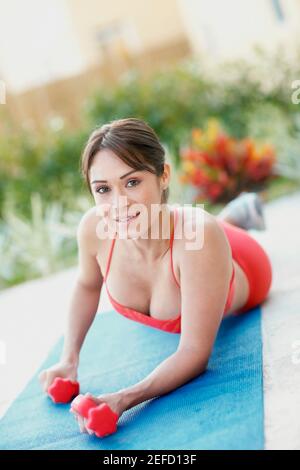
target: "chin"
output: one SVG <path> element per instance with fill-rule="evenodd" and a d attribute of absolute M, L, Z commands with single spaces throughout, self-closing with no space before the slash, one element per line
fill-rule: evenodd
<path fill-rule="evenodd" d="M 126 230 L 123 231 L 119 230 L 118 233 L 124 233 L 128 239 L 138 239 L 143 238 L 144 235 L 148 233 L 148 230 L 145 230 L 141 232 L 140 230 L 136 230 L 135 227 L 130 227 L 130 225 L 129 225 Z"/>

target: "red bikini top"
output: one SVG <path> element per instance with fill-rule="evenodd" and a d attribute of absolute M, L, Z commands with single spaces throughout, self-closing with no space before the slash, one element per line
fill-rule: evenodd
<path fill-rule="evenodd" d="M 116 239 L 116 237 L 114 237 L 111 244 L 107 266 L 103 281 L 105 283 L 108 296 L 114 308 L 117 312 L 130 319 L 144 324 L 150 326 L 173 333 L 181 333 L 181 313 L 174 318 L 166 320 L 163 320 L 155 318 L 123 305 L 118 302 L 111 296 L 107 286 L 107 278 L 111 262 L 112 254 Z M 175 228 L 178 216 L 178 212 L 176 208 L 174 208 L 174 226 L 171 234 L 170 243 L 170 262 L 174 280 L 180 290 L 180 285 L 177 280 L 174 272 L 172 252 Z M 233 269 L 226 304 L 224 309 L 225 313 L 231 304 L 234 292 L 234 285 L 235 269 L 233 263 Z"/>

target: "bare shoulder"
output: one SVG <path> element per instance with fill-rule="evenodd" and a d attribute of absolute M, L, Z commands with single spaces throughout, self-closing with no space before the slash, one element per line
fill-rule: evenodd
<path fill-rule="evenodd" d="M 180 222 L 181 230 L 179 229 L 177 248 L 178 252 L 178 258 L 181 263 L 194 256 L 200 257 L 205 253 L 209 256 L 213 256 L 216 260 L 219 256 L 230 257 L 231 253 L 229 242 L 222 227 L 218 222 L 215 216 L 211 214 L 201 207 L 182 206 L 179 211 L 181 215 Z"/>
<path fill-rule="evenodd" d="M 179 226 L 176 230 L 176 238 L 180 239 L 185 243 L 195 239 L 200 233 L 208 234 L 212 233 L 219 234 L 220 237 L 224 237 L 225 234 L 222 228 L 218 222 L 215 216 L 211 214 L 204 209 L 200 207 L 183 206 L 179 208 L 178 214 L 179 212 L 178 226 Z M 212 240 L 207 240 L 208 243 Z"/>
<path fill-rule="evenodd" d="M 96 256 L 99 250 L 99 245 L 100 241 L 97 235 L 97 226 L 99 222 L 99 215 L 97 215 L 97 207 L 93 206 L 84 213 L 79 222 L 77 230 L 77 234 L 78 244 L 83 247 L 87 249 L 91 254 Z"/>

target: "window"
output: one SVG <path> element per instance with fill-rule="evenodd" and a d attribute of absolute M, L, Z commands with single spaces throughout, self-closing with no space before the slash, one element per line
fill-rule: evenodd
<path fill-rule="evenodd" d="M 105 58 L 120 59 L 126 62 L 130 59 L 131 56 L 140 52 L 141 46 L 139 38 L 134 24 L 130 21 L 123 21 L 122 23 L 116 22 L 110 24 L 102 27 L 97 33 L 97 42 L 101 49 L 102 53 Z"/>
<path fill-rule="evenodd" d="M 283 22 L 284 20 L 284 14 L 281 2 L 281 0 L 271 0 L 273 9 L 273 13 L 274 12 L 276 17 L 279 22 Z"/>

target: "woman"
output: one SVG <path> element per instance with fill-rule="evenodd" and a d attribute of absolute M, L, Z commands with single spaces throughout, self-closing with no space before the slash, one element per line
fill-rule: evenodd
<path fill-rule="evenodd" d="M 109 297 L 116 311 L 132 320 L 173 333 L 181 333 L 177 351 L 165 360 L 141 382 L 120 391 L 92 397 L 98 404 L 105 402 L 120 416 L 124 411 L 141 402 L 165 394 L 189 381 L 205 371 L 223 315 L 243 313 L 259 304 L 267 297 L 271 284 L 271 264 L 263 248 L 246 232 L 245 228 L 262 228 L 263 219 L 257 205 L 258 199 L 249 200 L 250 195 L 244 194 L 230 203 L 217 218 L 200 207 L 172 207 L 167 204 L 170 178 L 170 165 L 166 163 L 164 150 L 155 133 L 145 122 L 132 118 L 113 121 L 97 129 L 91 135 L 82 154 L 82 172 L 96 203 L 83 217 L 78 227 L 79 271 L 71 302 L 61 361 L 40 374 L 40 380 L 45 392 L 57 376 L 76 380 L 80 349 L 96 314 L 102 286 L 105 282 Z M 75 414 L 82 432 L 92 432 L 85 427 L 86 420 Z"/>

